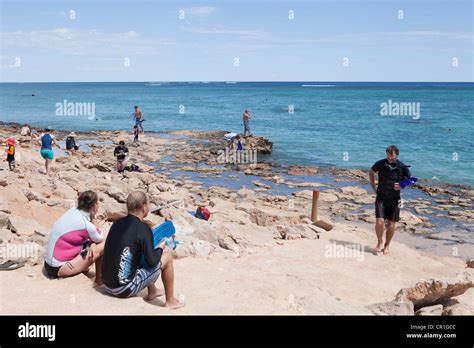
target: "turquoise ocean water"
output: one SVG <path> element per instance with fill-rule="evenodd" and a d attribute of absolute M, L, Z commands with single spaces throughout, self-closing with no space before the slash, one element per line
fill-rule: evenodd
<path fill-rule="evenodd" d="M 243 131 L 241 118 L 244 108 L 252 112 L 251 128 L 253 133 L 267 137 L 275 143 L 271 160 L 286 164 L 324 165 L 351 168 L 366 168 L 385 156 L 384 149 L 391 143 L 400 147 L 400 159 L 411 166 L 412 173 L 418 177 L 446 182 L 474 185 L 474 83 L 361 83 L 327 82 L 240 82 L 236 83 L 216 82 L 135 82 L 127 83 L 0 83 L 0 122 L 27 122 L 35 126 L 51 126 L 57 129 L 81 131 L 122 129 L 131 131 L 133 126 L 132 114 L 134 105 L 140 105 L 144 112 L 144 129 L 158 132 L 183 129 Z M 64 100 L 73 103 L 91 103 L 95 108 L 95 115 L 57 115 L 58 103 L 64 104 Z M 381 115 L 381 103 L 413 103 L 414 109 L 419 105 L 420 114 L 398 115 Z"/>

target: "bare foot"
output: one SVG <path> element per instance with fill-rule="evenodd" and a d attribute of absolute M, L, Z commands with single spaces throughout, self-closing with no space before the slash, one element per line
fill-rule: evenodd
<path fill-rule="evenodd" d="M 381 252 L 382 250 L 382 245 L 383 241 L 379 241 L 377 244 L 376 248 L 375 246 L 375 251 L 377 252 Z"/>
<path fill-rule="evenodd" d="M 383 254 L 386 255 L 390 255 L 389 246 L 387 245 L 385 245 L 383 250 Z"/>
<path fill-rule="evenodd" d="M 150 291 L 148 291 L 148 295 L 145 297 L 145 301 L 151 301 L 156 298 L 161 296 L 165 295 L 165 291 L 161 289 L 156 288 L 156 290 Z"/>
<path fill-rule="evenodd" d="M 101 276 L 97 277 L 97 275 L 94 280 L 94 289 L 97 285 L 98 286 L 104 285 L 104 281 L 103 283 L 102 278 Z"/>
<path fill-rule="evenodd" d="M 94 289 L 95 287 L 99 287 L 103 285 L 103 283 L 102 279 L 98 279 L 97 277 L 94 281 L 93 285 Z"/>
<path fill-rule="evenodd" d="M 185 306 L 185 304 L 184 302 L 180 302 L 178 299 L 174 298 L 173 298 L 172 302 L 166 302 L 165 307 L 169 309 L 176 309 L 181 308 Z"/>

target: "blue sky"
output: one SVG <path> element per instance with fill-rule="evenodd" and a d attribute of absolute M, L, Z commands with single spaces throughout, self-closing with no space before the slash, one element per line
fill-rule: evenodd
<path fill-rule="evenodd" d="M 119 0 L 113 1 L 75 1 L 1 0 L 1 55 L 1 82 L 100 81 L 403 81 L 473 81 L 473 4 L 471 0 L 413 1 L 308 1 L 253 1 L 239 0 L 206 2 L 198 1 Z M 289 18 L 289 11 L 294 11 L 294 19 Z M 399 19 L 399 10 L 403 10 L 403 19 Z M 453 67 L 453 59 L 457 59 L 458 66 Z M 184 18 L 179 18 L 180 11 L 184 11 Z M 75 18 L 71 18 L 71 10 L 75 11 Z M 343 65 L 345 57 L 348 66 Z"/>

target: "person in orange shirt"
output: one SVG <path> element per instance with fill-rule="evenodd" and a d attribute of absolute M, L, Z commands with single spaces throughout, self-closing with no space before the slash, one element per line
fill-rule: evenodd
<path fill-rule="evenodd" d="M 8 138 L 6 142 L 7 142 L 8 149 L 6 150 L 7 154 L 7 160 L 9 165 L 9 169 L 12 171 L 14 170 L 15 166 L 15 149 L 16 139 L 12 137 Z"/>

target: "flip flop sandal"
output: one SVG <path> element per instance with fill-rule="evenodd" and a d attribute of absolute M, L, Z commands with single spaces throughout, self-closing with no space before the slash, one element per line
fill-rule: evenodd
<path fill-rule="evenodd" d="M 7 261 L 2 264 L 0 264 L 0 271 L 8 271 L 17 269 L 22 267 L 25 265 L 26 261 L 14 261 L 10 260 L 8 261 Z"/>
<path fill-rule="evenodd" d="M 1 264 L 0 263 L 0 267 L 7 267 L 15 263 L 15 261 L 9 260 L 5 262 Z"/>

